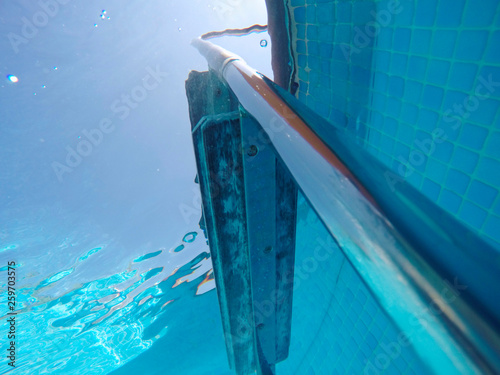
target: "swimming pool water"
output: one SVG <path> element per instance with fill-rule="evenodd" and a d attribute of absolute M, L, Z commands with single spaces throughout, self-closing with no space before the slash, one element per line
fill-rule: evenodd
<path fill-rule="evenodd" d="M 497 1 L 485 0 L 479 5 L 471 0 L 332 1 L 288 0 L 293 38 L 292 44 L 299 86 L 298 98 L 339 128 L 356 137 L 359 143 L 395 172 L 388 185 L 409 183 L 493 245 L 500 249 L 500 57 L 500 6 Z M 201 231 L 179 235 L 178 242 L 159 247 L 145 245 L 132 255 L 120 256 L 120 247 L 111 240 L 95 240 L 90 228 L 84 238 L 69 226 L 61 229 L 51 218 L 69 217 L 56 209 L 31 218 L 29 225 L 17 217 L 0 229 L 0 257 L 3 262 L 21 247 L 24 253 L 19 270 L 19 360 L 15 374 L 211 374 L 229 375 L 218 304 L 212 277 L 208 248 Z M 290 358 L 277 365 L 277 374 L 429 374 L 426 360 L 400 339 L 400 330 L 387 316 L 301 196 L 298 217 L 296 267 Z M 92 187 L 91 174 L 84 165 L 85 187 Z M 417 341 L 420 327 L 405 333 Z M 0 374 L 8 371 L 5 361 L 0 363 Z M 0 329 L 6 333 L 7 322 L 3 318 Z M 310 256 L 318 247 L 322 257 Z M 0 305 L 5 306 L 5 295 L 1 294 Z M 7 205 L 12 214 L 17 208 Z M 125 203 L 130 195 L 123 192 Z"/>

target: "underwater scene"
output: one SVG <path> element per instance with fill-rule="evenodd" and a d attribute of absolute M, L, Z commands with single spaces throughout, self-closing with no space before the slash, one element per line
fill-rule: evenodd
<path fill-rule="evenodd" d="M 0 374 L 86 374 L 259 375 L 500 374 L 500 266 L 500 0 L 162 0 L 10 0 L 0 5 Z"/>

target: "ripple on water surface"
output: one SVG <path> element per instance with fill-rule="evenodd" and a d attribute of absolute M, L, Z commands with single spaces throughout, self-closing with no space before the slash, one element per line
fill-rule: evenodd
<path fill-rule="evenodd" d="M 122 365 L 149 348 L 155 341 L 168 334 L 169 321 L 165 318 L 165 313 L 174 309 L 179 298 L 188 299 L 215 289 L 211 261 L 205 241 L 196 241 L 198 232 L 188 232 L 180 242 L 167 251 L 160 249 L 129 260 L 128 268 L 117 273 L 76 286 L 71 284 L 86 265 L 98 253 L 104 253 L 105 246 L 96 246 L 76 257 L 74 265 L 45 278 L 34 287 L 23 289 L 23 301 L 17 315 L 24 323 L 19 329 L 19 337 L 28 337 L 19 356 L 16 374 L 51 373 L 92 374 L 104 374 Z M 58 298 L 47 297 L 47 291 L 57 290 Z M 8 370 L 4 361 L 0 366 L 0 374 Z"/>

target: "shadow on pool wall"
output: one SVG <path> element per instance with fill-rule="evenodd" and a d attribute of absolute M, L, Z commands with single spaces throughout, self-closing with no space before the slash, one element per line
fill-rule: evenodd
<path fill-rule="evenodd" d="M 400 342 L 402 333 L 395 324 L 385 313 L 328 232 L 313 210 L 301 195 L 299 195 L 293 311 L 292 318 L 292 337 L 289 359 L 276 365 L 276 374 L 314 374 L 318 375 L 347 374 L 429 374 L 430 371 L 408 342 Z M 415 332 L 404 332 L 413 340 L 418 340 L 418 331 L 421 327 L 415 327 Z"/>

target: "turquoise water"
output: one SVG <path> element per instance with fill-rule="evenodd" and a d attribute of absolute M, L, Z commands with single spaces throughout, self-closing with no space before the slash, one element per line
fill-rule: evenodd
<path fill-rule="evenodd" d="M 188 46 L 189 38 L 219 27 L 220 18 L 198 25 L 178 15 L 194 11 L 191 2 L 181 9 L 133 2 L 120 11 L 121 3 L 106 3 L 106 18 L 98 1 L 88 6 L 68 5 L 26 45 L 21 44 L 19 54 L 13 53 L 7 38 L 3 39 L 0 69 L 4 78 L 1 95 L 1 178 L 0 277 L 3 292 L 7 260 L 18 261 L 18 364 L 14 374 L 229 374 L 208 247 L 199 228 L 199 199 L 192 194 L 194 169 L 185 101 L 183 83 L 190 68 L 207 69 Z M 341 129 L 357 137 L 359 143 L 395 172 L 390 183 L 409 183 L 494 246 L 500 248 L 500 169 L 499 92 L 495 83 L 500 82 L 499 36 L 500 18 L 498 1 L 436 0 L 400 1 L 396 11 L 389 11 L 389 1 L 290 1 L 293 42 L 299 87 L 298 98 Z M 426 359 L 419 357 L 410 345 L 396 345 L 401 330 L 386 315 L 302 197 L 299 206 L 292 339 L 289 359 L 277 365 L 277 374 L 429 374 Z M 95 128 L 106 115 L 120 128 L 59 183 L 50 165 L 65 158 L 67 146 L 76 148 L 84 129 Z M 124 120 L 113 117 L 110 104 L 142 83 L 145 75 L 157 66 L 170 77 Z M 31 17 L 39 8 L 21 3 L 15 6 L 0 5 L 2 32 L 20 31 L 23 16 Z M 183 65 L 171 55 L 170 39 L 186 47 L 174 53 L 185 56 Z M 320 261 L 310 255 L 317 247 L 328 249 Z M 3 346 L 7 323 L 2 312 L 0 331 Z M 197 1 L 197 20 L 208 19 Z M 6 294 L 1 292 L 0 309 L 6 307 Z M 0 374 L 10 370 L 2 357 Z M 409 333 L 417 340 L 419 329 Z"/>
<path fill-rule="evenodd" d="M 17 334 L 18 356 L 14 374 L 107 374 L 118 368 L 117 374 L 138 373 L 136 367 L 141 369 L 140 373 L 178 373 L 188 365 L 178 357 L 180 353 L 196 355 L 199 362 L 189 364 L 191 373 L 227 373 L 225 350 L 222 339 L 220 320 L 208 247 L 202 233 L 189 232 L 169 249 L 161 248 L 154 252 L 116 262 L 114 274 L 101 277 L 95 271 L 104 262 L 109 265 L 113 244 L 103 243 L 66 260 L 68 264 L 61 267 L 61 256 L 53 257 L 57 251 L 49 251 L 44 257 L 36 256 L 40 264 L 54 262 L 57 268 L 65 268 L 45 280 L 42 271 L 27 268 L 32 257 L 26 255 L 18 266 Z M 58 247 L 74 254 L 76 248 L 82 248 L 78 240 L 68 238 Z M 26 244 L 22 243 L 8 245 L 7 252 Z M 0 373 L 6 373 L 9 369 L 3 360 Z M 7 331 L 7 325 L 4 318 L 1 327 Z M 90 278 L 89 269 L 94 269 L 94 277 Z M 7 304 L 3 295 L 0 303 Z M 40 243 L 44 240 L 35 237 Z M 193 334 L 186 336 L 186 331 Z"/>
<path fill-rule="evenodd" d="M 297 242 L 294 285 L 294 299 L 292 323 L 292 339 L 289 359 L 277 365 L 277 374 L 376 374 L 380 373 L 393 374 L 431 374 L 423 359 L 419 358 L 410 345 L 393 347 L 401 331 L 386 315 L 312 209 L 302 197 L 299 201 L 297 229 Z M 414 340 L 418 340 L 419 327 L 412 332 L 406 332 Z"/>
<path fill-rule="evenodd" d="M 16 0 L 0 3 L 0 348 L 0 374 L 107 374 L 116 371 L 123 374 L 186 373 L 187 368 L 193 374 L 229 374 L 217 300 L 210 274 L 211 266 L 206 242 L 198 227 L 201 211 L 198 189 L 194 181 L 196 172 L 184 82 L 191 69 L 206 70 L 206 63 L 190 45 L 192 39 L 208 31 L 247 26 L 251 23 L 265 23 L 265 6 L 233 1 L 229 4 L 198 0 L 188 2 L 158 1 L 131 1 Z M 7 363 L 7 263 L 15 260 L 17 298 L 16 367 L 12 372 Z M 268 49 L 260 47 L 260 37 L 246 44 L 247 51 L 255 51 L 256 65 L 269 65 Z"/>

